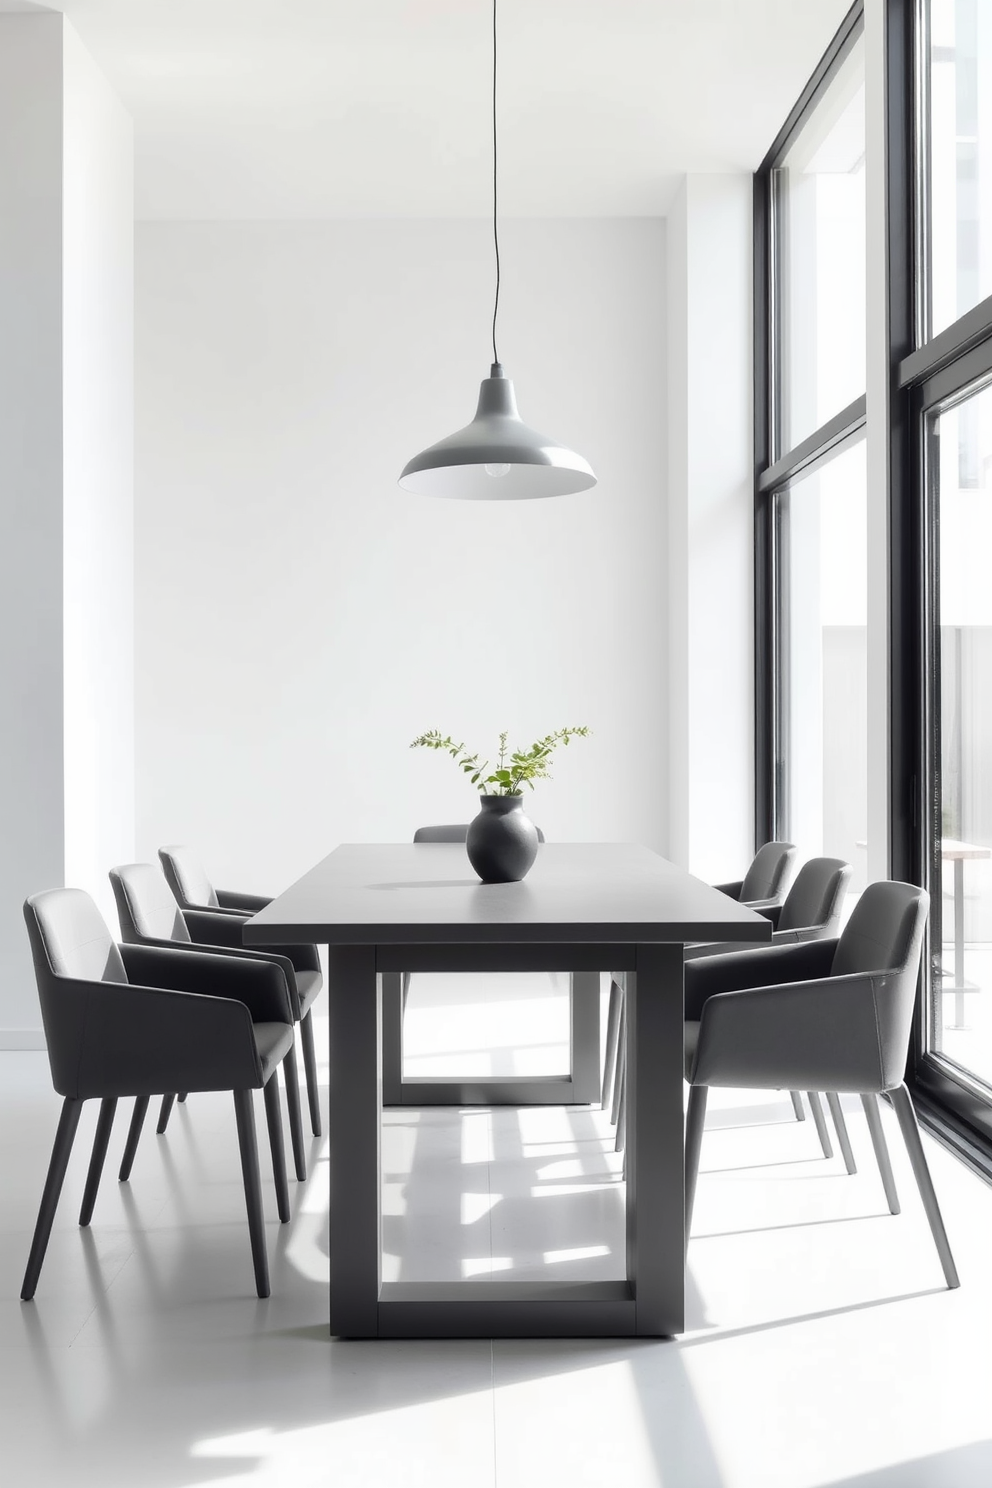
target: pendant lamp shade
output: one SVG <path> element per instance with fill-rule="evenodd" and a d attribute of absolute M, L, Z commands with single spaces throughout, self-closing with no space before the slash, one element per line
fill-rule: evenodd
<path fill-rule="evenodd" d="M 512 381 L 506 377 L 499 362 L 493 364 L 490 376 L 482 381 L 477 411 L 473 422 L 410 459 L 399 477 L 400 487 L 419 494 L 467 500 L 519 500 L 558 496 L 585 490 L 596 484 L 596 477 L 586 459 L 524 424 L 518 414 Z"/>

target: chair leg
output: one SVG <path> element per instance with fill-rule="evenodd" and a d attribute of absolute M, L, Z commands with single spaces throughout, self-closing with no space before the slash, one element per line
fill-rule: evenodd
<path fill-rule="evenodd" d="M 839 1096 L 834 1092 L 826 1092 L 826 1098 L 836 1130 L 838 1141 L 848 1175 L 856 1174 L 857 1169 Z"/>
<path fill-rule="evenodd" d="M 306 1178 L 306 1162 L 302 1121 L 298 1070 L 296 1062 L 296 1043 L 285 1057 L 282 1063 L 294 1161 L 297 1180 L 303 1182 Z"/>
<path fill-rule="evenodd" d="M 31 1300 L 34 1296 L 50 1236 L 54 1218 L 83 1104 L 82 1100 L 66 1097 L 63 1103 L 20 1296 L 23 1301 Z"/>
<path fill-rule="evenodd" d="M 889 1092 L 900 1126 L 940 1260 L 947 1286 L 952 1290 L 960 1284 L 923 1149 L 914 1108 L 906 1085 L 903 1083 Z"/>
<path fill-rule="evenodd" d="M 289 1222 L 290 1210 L 278 1084 L 275 1070 L 264 1086 L 264 1098 L 279 1219 L 283 1223 Z"/>
<path fill-rule="evenodd" d="M 91 1221 L 117 1106 L 117 1098 L 103 1098 L 101 1102 L 92 1152 L 86 1180 L 79 1218 L 79 1225 L 83 1227 L 88 1226 Z"/>
<path fill-rule="evenodd" d="M 795 1116 L 797 1121 L 805 1121 L 806 1117 L 801 1095 L 798 1091 L 790 1091 L 791 1100 Z"/>
<path fill-rule="evenodd" d="M 158 1123 L 156 1129 L 158 1135 L 164 1134 L 167 1128 L 170 1116 L 175 1099 L 175 1093 L 163 1095 Z"/>
<path fill-rule="evenodd" d="M 135 1101 L 121 1165 L 119 1172 L 119 1181 L 124 1182 L 129 1179 L 136 1153 L 138 1143 L 149 1103 L 150 1097 L 146 1096 L 139 1096 Z"/>
<path fill-rule="evenodd" d="M 314 1136 L 320 1136 L 322 1131 L 319 1103 L 319 1092 L 313 1030 L 311 1014 L 312 1010 L 308 1010 L 299 1024 L 304 1063 L 312 1132 Z"/>
<path fill-rule="evenodd" d="M 616 1125 L 619 1117 L 620 1101 L 623 1087 L 626 1053 L 626 1022 L 625 999 L 621 999 L 617 1040 L 617 1053 L 613 1084 L 610 1120 L 612 1124 Z"/>
<path fill-rule="evenodd" d="M 624 1151 L 625 1141 L 626 1087 L 625 1071 L 626 1067 L 626 1042 L 622 1040 L 618 1052 L 618 1060 L 615 1075 L 611 1118 L 616 1128 L 614 1151 Z"/>
<path fill-rule="evenodd" d="M 690 1086 L 686 1122 L 685 1149 L 685 1243 L 687 1248 L 691 1228 L 708 1094 L 708 1086 Z"/>
<path fill-rule="evenodd" d="M 401 975 L 401 997 L 402 1009 L 405 1011 L 409 994 L 411 973 L 404 971 Z"/>
<path fill-rule="evenodd" d="M 833 1155 L 833 1149 L 819 1097 L 816 1091 L 807 1091 L 807 1096 L 824 1157 L 830 1159 Z"/>
<path fill-rule="evenodd" d="M 876 1097 L 873 1093 L 862 1094 L 861 1099 L 882 1181 L 890 1214 L 896 1215 L 900 1213 L 901 1209 L 879 1111 Z"/>
<path fill-rule="evenodd" d="M 615 980 L 611 980 L 606 1036 L 603 1078 L 601 1096 L 601 1105 L 604 1109 L 611 1103 L 614 1077 L 616 1071 L 621 995 L 621 991 Z"/>
<path fill-rule="evenodd" d="M 270 1287 L 266 1249 L 252 1089 L 233 1091 L 235 1107 L 251 1246 L 257 1294 L 261 1299 L 270 1295 Z"/>

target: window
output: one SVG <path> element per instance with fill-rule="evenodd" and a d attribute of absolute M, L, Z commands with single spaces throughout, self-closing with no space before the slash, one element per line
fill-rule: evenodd
<path fill-rule="evenodd" d="M 841 61 L 772 173 L 772 207 L 779 267 L 775 316 L 781 372 L 776 448 L 778 457 L 799 443 L 865 392 L 865 171 L 864 42 L 859 40 Z"/>
<path fill-rule="evenodd" d="M 814 856 L 838 857 L 853 865 L 851 891 L 859 894 L 865 883 L 868 817 L 867 742 L 867 520 L 865 443 L 862 437 L 814 471 L 801 475 L 775 497 L 780 652 L 777 662 L 780 792 L 777 834 L 796 844 L 800 863 Z"/>
<path fill-rule="evenodd" d="M 843 857 L 854 869 L 852 887 L 864 886 L 867 863 L 867 554 L 865 422 L 866 319 L 864 38 L 861 5 L 854 5 L 755 178 L 755 335 L 756 577 L 755 581 L 756 707 L 756 838 L 795 841 L 802 859 L 822 855 Z"/>
<path fill-rule="evenodd" d="M 931 0 L 924 12 L 923 45 L 929 119 L 923 145 L 928 205 L 924 227 L 928 249 L 929 316 L 924 315 L 922 342 L 942 331 L 992 293 L 992 7 L 984 0 Z"/>

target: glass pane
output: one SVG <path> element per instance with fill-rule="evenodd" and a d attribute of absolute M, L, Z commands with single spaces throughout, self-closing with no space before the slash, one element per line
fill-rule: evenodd
<path fill-rule="evenodd" d="M 930 282 L 931 334 L 941 331 L 992 292 L 992 4 L 987 0 L 930 0 L 930 185 Z"/>
<path fill-rule="evenodd" d="M 865 178 L 864 43 L 860 37 L 775 173 L 776 240 L 779 253 L 778 347 L 780 401 L 776 455 L 785 453 L 866 391 L 865 321 Z"/>
<path fill-rule="evenodd" d="M 813 473 L 797 480 L 777 499 L 779 551 L 779 834 L 797 845 L 799 863 L 821 855 L 841 858 L 852 865 L 849 906 L 863 889 L 867 876 L 867 544 L 866 455 L 863 438 Z"/>
<path fill-rule="evenodd" d="M 941 894 L 932 893 L 931 943 L 933 999 L 930 1044 L 992 1084 L 992 645 L 992 388 L 986 388 L 936 419 L 935 502 L 939 563 L 937 683 L 940 727 L 938 811 L 932 836 L 939 838 Z"/>

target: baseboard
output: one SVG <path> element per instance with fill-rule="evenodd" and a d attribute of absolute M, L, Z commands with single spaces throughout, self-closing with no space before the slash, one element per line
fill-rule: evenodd
<path fill-rule="evenodd" d="M 0 1051 L 44 1051 L 47 1047 L 43 1029 L 10 1029 L 0 1028 Z"/>

